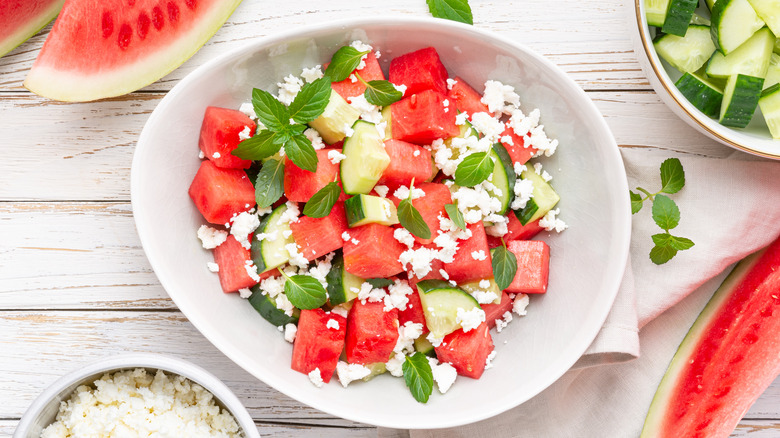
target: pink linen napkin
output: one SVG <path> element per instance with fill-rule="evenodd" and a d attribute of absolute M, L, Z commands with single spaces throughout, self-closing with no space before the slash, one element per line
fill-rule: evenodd
<path fill-rule="evenodd" d="M 780 163 L 758 160 L 737 151 L 727 159 L 715 159 L 655 150 L 622 149 L 630 189 L 640 186 L 652 191 L 660 188 L 659 166 L 666 158 L 678 157 L 685 168 L 686 186 L 677 194 L 671 195 L 681 210 L 680 224 L 671 233 L 692 239 L 696 244 L 692 249 L 680 252 L 669 263 L 658 266 L 650 261 L 648 255 L 653 245 L 650 235 L 661 232 L 650 215 L 648 202 L 640 213 L 634 215 L 629 265 L 614 306 L 598 336 L 585 354 L 570 371 L 541 394 L 520 406 L 488 420 L 454 429 L 410 431 L 379 429 L 378 436 L 423 438 L 488 436 L 493 437 L 633 437 L 639 436 L 649 404 L 672 356 L 698 314 L 730 269 L 730 265 L 768 244 L 780 235 Z"/>

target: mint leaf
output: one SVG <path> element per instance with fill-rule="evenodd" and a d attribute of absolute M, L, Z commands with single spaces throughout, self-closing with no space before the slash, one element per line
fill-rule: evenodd
<path fill-rule="evenodd" d="M 426 0 L 431 15 L 437 18 L 447 19 L 473 25 L 473 20 L 472 11 L 468 2 L 468 0 Z"/>
<path fill-rule="evenodd" d="M 491 251 L 492 267 L 495 281 L 501 291 L 502 290 L 506 289 L 513 281 L 517 271 L 517 260 L 515 255 L 504 246 L 500 246 Z"/>
<path fill-rule="evenodd" d="M 680 216 L 680 212 L 675 202 L 666 196 L 662 195 L 657 195 L 653 201 L 652 210 L 652 216 L 657 225 L 661 228 L 667 231 L 674 228 L 679 224 Z"/>
<path fill-rule="evenodd" d="M 321 283 L 316 279 L 310 276 L 304 275 L 296 275 L 289 277 L 283 273 L 286 278 L 284 287 L 284 291 L 288 299 L 296 308 L 303 309 L 314 309 L 323 305 L 327 300 L 327 294 Z"/>
<path fill-rule="evenodd" d="M 289 124 L 290 115 L 288 109 L 271 94 L 269 92 L 255 88 L 252 92 L 252 101 L 255 113 L 260 121 L 271 131 L 277 131 Z"/>
<path fill-rule="evenodd" d="M 669 158 L 662 163 L 660 169 L 662 185 L 661 192 L 671 194 L 679 192 L 685 184 L 685 174 L 680 160 L 676 158 Z"/>
<path fill-rule="evenodd" d="M 654 245 L 659 246 L 668 246 L 670 245 L 670 241 L 672 237 L 671 234 L 667 233 L 661 233 L 651 236 L 654 244 Z"/>
<path fill-rule="evenodd" d="M 264 159 L 277 153 L 281 147 L 281 143 L 278 142 L 278 133 L 267 130 L 264 130 L 258 134 L 245 140 L 241 141 L 231 154 L 242 159 L 255 161 Z"/>
<path fill-rule="evenodd" d="M 640 195 L 639 194 L 632 191 L 630 191 L 630 195 L 632 214 L 635 214 L 641 210 L 643 205 L 643 202 Z"/>
<path fill-rule="evenodd" d="M 446 204 L 445 209 L 449 217 L 457 227 L 463 230 L 467 229 L 464 218 L 458 208 L 456 204 Z"/>
<path fill-rule="evenodd" d="M 652 262 L 658 265 L 664 264 L 673 258 L 677 254 L 677 250 L 669 246 L 659 246 L 657 245 L 651 249 L 649 256 Z"/>
<path fill-rule="evenodd" d="M 454 175 L 456 184 L 465 187 L 472 187 L 487 179 L 494 169 L 494 160 L 485 152 L 479 152 L 467 156 L 457 167 Z"/>
<path fill-rule="evenodd" d="M 329 215 L 334 205 L 338 199 L 341 193 L 341 187 L 335 182 L 331 182 L 314 194 L 306 203 L 302 212 L 307 216 L 313 218 L 321 218 Z"/>
<path fill-rule="evenodd" d="M 433 388 L 433 373 L 427 358 L 423 353 L 418 352 L 411 356 L 407 356 L 402 366 L 403 375 L 407 386 L 416 400 L 421 403 L 427 403 Z"/>
<path fill-rule="evenodd" d="M 692 240 L 682 237 L 674 236 L 670 235 L 669 244 L 671 247 L 679 251 L 685 250 L 689 249 L 694 246 L 694 242 Z"/>
<path fill-rule="evenodd" d="M 324 79 L 318 79 L 313 82 L 305 84 L 289 107 L 290 117 L 297 123 L 302 124 L 306 124 L 312 121 L 321 115 L 325 109 L 329 101 L 331 94 L 331 90 L 330 82 Z"/>
<path fill-rule="evenodd" d="M 384 288 L 390 286 L 394 284 L 394 281 L 384 278 L 373 278 L 375 279 L 370 279 L 364 280 L 367 282 L 373 286 L 371 287 L 378 288 Z"/>
<path fill-rule="evenodd" d="M 283 193 L 284 160 L 270 159 L 264 163 L 256 178 L 255 189 L 255 195 L 258 208 L 266 208 L 270 206 L 280 199 Z"/>
<path fill-rule="evenodd" d="M 398 217 L 402 226 L 414 235 L 422 239 L 429 239 L 431 236 L 431 231 L 428 225 L 424 220 L 418 210 L 414 207 L 410 198 L 401 201 L 398 206 Z M 412 189 L 410 187 L 410 194 Z"/>
<path fill-rule="evenodd" d="M 384 80 L 374 80 L 366 83 L 367 87 L 364 94 L 367 101 L 372 104 L 378 106 L 386 106 L 398 101 L 403 97 L 403 93 L 396 89 L 394 85 L 388 81 Z"/>
<path fill-rule="evenodd" d="M 324 73 L 333 82 L 339 82 L 347 78 L 359 65 L 363 56 L 369 52 L 361 52 L 350 46 L 343 46 L 334 54 L 329 65 Z"/>
<path fill-rule="evenodd" d="M 285 145 L 285 152 L 294 164 L 302 169 L 307 170 L 311 172 L 315 172 L 317 168 L 318 158 L 310 140 L 306 136 L 300 133 L 291 136 L 289 141 Z"/>

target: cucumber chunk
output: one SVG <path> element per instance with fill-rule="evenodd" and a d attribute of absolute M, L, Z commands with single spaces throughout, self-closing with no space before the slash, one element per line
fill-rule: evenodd
<path fill-rule="evenodd" d="M 721 103 L 723 99 L 723 91 L 705 79 L 696 74 L 686 73 L 674 84 L 688 100 L 692 104 L 703 113 L 710 117 L 718 117 L 720 112 Z"/>
<path fill-rule="evenodd" d="M 381 111 L 382 121 L 386 123 L 385 132 L 385 136 L 383 140 L 388 140 L 392 139 L 392 116 L 391 105 L 386 105 Z"/>
<path fill-rule="evenodd" d="M 711 12 L 716 0 L 706 0 L 705 2 L 707 7 Z"/>
<path fill-rule="evenodd" d="M 331 90 L 331 95 L 328 103 L 323 113 L 317 118 L 308 124 L 317 131 L 326 143 L 331 144 L 338 142 L 344 139 L 349 128 L 357 121 L 360 116 L 360 112 L 356 109 L 348 104 L 335 90 Z"/>
<path fill-rule="evenodd" d="M 738 74 L 730 77 L 724 90 L 724 96 L 721 108 L 720 117 L 720 123 L 725 126 L 741 128 L 746 127 L 752 118 L 759 100 L 763 86 L 764 79 L 745 75 Z"/>
<path fill-rule="evenodd" d="M 766 76 L 776 38 L 768 28 L 763 28 L 758 31 L 740 47 L 729 54 L 724 56 L 720 51 L 714 53 L 708 63 L 706 70 L 707 76 L 718 78 L 726 78 L 736 74 L 740 74 L 762 78 Z"/>
<path fill-rule="evenodd" d="M 780 83 L 780 56 L 775 53 L 772 53 L 769 64 L 764 84 L 764 89 L 767 89 L 775 84 Z"/>
<path fill-rule="evenodd" d="M 371 371 L 366 377 L 362 378 L 363 381 L 367 382 L 377 376 L 382 374 L 386 372 L 386 367 L 385 363 L 378 362 L 370 364 L 363 365 Z"/>
<path fill-rule="evenodd" d="M 345 201 L 345 207 L 346 215 L 349 227 L 351 228 L 371 223 L 377 223 L 383 225 L 393 225 L 399 223 L 396 206 L 388 199 L 370 195 L 361 194 L 351 197 Z"/>
<path fill-rule="evenodd" d="M 758 16 L 753 8 L 747 0 L 717 0 L 712 9 L 712 23 L 711 30 L 712 38 L 715 43 L 717 49 L 726 55 L 732 52 L 745 42 L 757 31 L 766 25 Z"/>
<path fill-rule="evenodd" d="M 512 160 L 504 146 L 500 143 L 495 143 L 492 148 L 491 155 L 494 161 L 494 168 L 490 182 L 495 186 L 497 190 L 489 190 L 491 197 L 498 199 L 501 203 L 501 208 L 497 213 L 503 215 L 507 212 L 514 198 L 514 188 L 517 176 L 514 171 Z"/>
<path fill-rule="evenodd" d="M 670 0 L 662 28 L 663 33 L 684 37 L 689 29 L 689 25 L 693 16 L 695 10 L 698 4 L 698 0 Z"/>
<path fill-rule="evenodd" d="M 486 279 L 490 284 L 485 288 L 481 287 L 480 284 L 484 280 L 480 280 L 472 282 L 460 284 L 460 288 L 461 288 L 473 296 L 477 293 L 493 292 L 497 298 L 491 304 L 499 304 L 501 300 L 502 292 L 493 278 L 488 278 L 490 279 Z"/>
<path fill-rule="evenodd" d="M 265 217 L 261 222 L 252 241 L 251 248 L 251 256 L 260 274 L 276 268 L 289 261 L 290 257 L 285 245 L 295 242 L 291 234 L 286 232 L 290 231 L 289 222 L 283 222 L 280 220 L 282 216 L 287 210 L 287 206 L 283 204 L 274 209 L 271 214 Z M 257 240 L 260 235 L 266 236 L 261 240 Z M 285 233 L 290 236 L 285 238 Z"/>
<path fill-rule="evenodd" d="M 263 293 L 258 284 L 251 288 L 252 294 L 248 300 L 254 309 L 265 319 L 275 326 L 279 327 L 284 326 L 289 323 L 297 324 L 299 317 L 301 311 L 297 308 L 293 310 L 293 315 L 289 316 L 282 310 L 277 307 L 275 299 Z"/>
<path fill-rule="evenodd" d="M 516 216 L 523 226 L 542 217 L 552 210 L 559 201 L 560 197 L 547 182 L 540 175 L 535 172 L 533 166 L 526 164 L 527 169 L 521 173 L 521 178 L 531 180 L 533 184 L 533 194 L 531 198 L 523 209 L 515 211 Z"/>
<path fill-rule="evenodd" d="M 694 72 L 698 70 L 703 66 L 716 50 L 711 38 L 709 26 L 691 25 L 685 37 L 681 37 L 674 35 L 663 35 L 655 39 L 653 43 L 656 53 L 674 67 L 682 72 Z"/>
<path fill-rule="evenodd" d="M 424 354 L 430 357 L 436 357 L 435 351 L 434 347 L 430 341 L 429 342 L 425 336 L 421 336 L 414 341 L 414 346 L 415 350 Z"/>
<path fill-rule="evenodd" d="M 691 20 L 690 24 L 694 25 L 698 25 L 711 26 L 711 21 L 707 18 L 705 18 L 697 14 L 694 14 Z"/>
<path fill-rule="evenodd" d="M 343 147 L 343 153 L 346 157 L 340 162 L 340 172 L 342 184 L 345 193 L 353 195 L 358 194 L 366 194 L 370 192 L 390 163 L 390 158 L 384 148 L 384 142 L 377 129 L 376 125 L 359 119 L 353 126 L 353 135 L 345 140 Z"/>
<path fill-rule="evenodd" d="M 467 311 L 477 308 L 481 308 L 476 300 L 469 294 L 461 289 L 451 286 L 448 282 L 440 280 L 425 280 L 416 284 L 418 289 L 427 327 L 435 338 L 441 338 L 462 327 L 457 321 L 457 312 L 459 308 Z"/>
<path fill-rule="evenodd" d="M 748 0 L 748 1 L 760 19 L 765 22 L 767 26 L 771 29 L 774 34 L 780 33 L 780 2 L 773 0 Z"/>
<path fill-rule="evenodd" d="M 663 27 L 667 12 L 670 1 L 671 0 L 644 0 L 645 10 L 645 15 L 649 26 Z"/>
<path fill-rule="evenodd" d="M 771 134 L 774 139 L 780 139 L 780 82 L 766 89 L 759 100 L 759 105 Z"/>
<path fill-rule="evenodd" d="M 352 289 L 359 289 L 365 280 L 348 272 L 344 268 L 343 255 L 338 251 L 331 262 L 331 269 L 326 277 L 328 295 L 330 304 L 333 306 L 349 302 L 355 299 L 359 294 Z"/>

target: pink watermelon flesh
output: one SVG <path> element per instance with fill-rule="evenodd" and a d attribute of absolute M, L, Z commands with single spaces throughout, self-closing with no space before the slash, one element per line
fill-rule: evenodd
<path fill-rule="evenodd" d="M 62 7 L 64 0 L 26 0 L 22 1 L 0 1 L 0 58 L 34 35 L 55 17 Z"/>
<path fill-rule="evenodd" d="M 780 238 L 767 248 L 741 261 L 714 295 L 695 322 L 674 357 L 656 393 L 645 422 L 642 437 L 728 437 L 750 406 L 780 373 L 780 265 Z"/>
<path fill-rule="evenodd" d="M 164 3 L 157 0 L 67 0 L 51 32 L 24 83 L 25 87 L 37 94 L 61 101 L 88 101 L 126 94 L 150 84 L 173 70 L 195 53 L 221 26 L 240 2 L 240 0 L 170 0 Z"/>

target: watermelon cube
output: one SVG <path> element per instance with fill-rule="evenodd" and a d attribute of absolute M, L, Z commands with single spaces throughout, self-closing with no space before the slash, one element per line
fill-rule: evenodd
<path fill-rule="evenodd" d="M 444 101 L 448 100 L 445 94 L 433 90 L 426 90 L 417 94 L 413 94 L 391 105 L 391 122 L 392 138 L 421 145 L 428 145 L 437 139 L 445 139 L 459 135 L 461 129 L 455 124 L 456 112 L 453 107 L 444 105 Z"/>
<path fill-rule="evenodd" d="M 348 225 L 343 202 L 336 202 L 333 207 L 329 215 L 322 218 L 313 218 L 305 216 L 299 217 L 298 221 L 290 224 L 290 228 L 295 242 L 301 247 L 300 251 L 306 259 L 310 261 L 323 256 L 342 247 L 344 243 L 342 237 L 342 233 L 348 230 Z"/>
<path fill-rule="evenodd" d="M 516 274 L 512 282 L 506 291 L 512 293 L 545 293 L 548 282 L 550 250 L 549 246 L 543 241 L 525 240 L 516 240 L 511 242 L 507 245 L 508 249 L 516 256 L 518 267 Z"/>
<path fill-rule="evenodd" d="M 313 369 L 319 369 L 322 379 L 325 383 L 329 382 L 335 370 L 341 354 L 344 348 L 347 325 L 346 319 L 339 315 L 318 308 L 311 310 L 301 310 L 296 338 L 293 346 L 292 369 L 308 375 Z M 329 320 L 336 320 L 337 326 L 332 323 L 328 326 Z"/>
<path fill-rule="evenodd" d="M 441 363 L 450 363 L 460 375 L 476 379 L 480 377 L 484 371 L 488 355 L 493 351 L 494 347 L 488 326 L 484 322 L 477 327 L 467 332 L 460 329 L 446 336 L 439 347 L 435 347 L 436 355 Z"/>
<path fill-rule="evenodd" d="M 437 183 L 416 183 L 414 187 L 423 191 L 426 195 L 412 200 L 413 205 L 419 212 L 431 231 L 431 238 L 427 239 L 423 239 L 415 236 L 415 240 L 420 243 L 425 244 L 431 243 L 434 238 L 438 236 L 438 231 L 441 229 L 439 220 L 439 216 L 448 217 L 444 205 L 452 203 L 451 193 L 449 189 L 446 185 Z M 400 203 L 402 199 L 398 198 L 393 194 L 389 198 L 397 207 Z"/>
<path fill-rule="evenodd" d="M 384 171 L 378 182 L 381 185 L 387 185 L 393 188 L 403 185 L 409 186 L 413 179 L 417 182 L 422 182 L 431 178 L 433 170 L 433 164 L 430 151 L 422 147 L 406 142 L 399 140 L 392 139 L 384 142 L 385 149 L 391 160 L 389 165 Z"/>
<path fill-rule="evenodd" d="M 312 172 L 302 169 L 296 165 L 288 158 L 285 163 L 284 182 L 284 189 L 286 197 L 291 201 L 296 202 L 306 202 L 318 191 L 331 182 L 338 179 L 339 173 L 339 165 L 331 162 L 328 158 L 328 152 L 335 149 L 321 149 L 316 151 L 318 162 L 316 171 Z M 346 199 L 345 195 L 342 192 L 342 196 Z M 341 152 L 340 148 L 335 150 Z"/>
<path fill-rule="evenodd" d="M 209 223 L 225 225 L 234 215 L 248 210 L 256 204 L 254 187 L 244 171 L 237 169 L 224 169 L 217 167 L 211 160 L 203 160 L 199 169 L 189 188 L 189 195 L 202 215 Z"/>
<path fill-rule="evenodd" d="M 508 231 L 503 237 L 505 243 L 515 240 L 529 240 L 535 236 L 544 229 L 544 228 L 539 225 L 541 218 L 524 225 L 519 221 L 514 213 L 510 212 L 506 215 L 509 221 L 507 225 Z M 491 249 L 502 245 L 501 238 L 493 236 L 488 236 L 488 244 Z"/>
<path fill-rule="evenodd" d="M 219 267 L 218 275 L 224 293 L 235 292 L 243 288 L 248 288 L 253 286 L 259 282 L 250 276 L 247 267 L 247 262 L 252 260 L 250 251 L 242 246 L 233 235 L 229 235 L 226 241 L 214 248 L 213 253 L 215 262 Z"/>
<path fill-rule="evenodd" d="M 512 127 L 507 127 L 503 133 L 501 138 L 504 139 L 505 135 L 510 137 L 512 141 L 501 141 L 502 144 L 506 149 L 513 163 L 525 164 L 527 162 L 537 153 L 537 149 L 530 146 L 526 147 L 522 136 L 518 136 Z"/>
<path fill-rule="evenodd" d="M 356 299 L 347 317 L 346 354 L 347 362 L 357 364 L 383 363 L 389 360 L 399 337 L 398 329 L 399 325 L 397 308 L 385 313 L 383 302 L 362 302 Z"/>
<path fill-rule="evenodd" d="M 208 159 L 221 168 L 238 168 L 245 169 L 251 166 L 251 160 L 244 160 L 232 155 L 232 151 L 236 148 L 241 141 L 239 134 L 246 130 L 249 136 L 255 135 L 256 125 L 249 117 L 238 110 L 209 106 L 206 110 L 201 128 L 199 142 L 200 149 Z"/>
<path fill-rule="evenodd" d="M 331 84 L 332 88 L 347 101 L 352 97 L 362 95 L 366 89 L 366 85 L 362 82 L 358 80 L 353 82 L 351 78 L 349 77 L 339 82 L 335 82 Z M 377 80 L 383 80 L 386 78 L 373 51 L 367 54 L 365 61 L 366 65 L 363 69 L 354 71 L 366 82 Z"/>
<path fill-rule="evenodd" d="M 386 278 L 403 272 L 403 268 L 399 260 L 400 254 L 408 248 L 396 240 L 393 236 L 394 229 L 388 226 L 372 223 L 349 229 L 350 240 L 345 242 L 343 247 L 344 265 L 347 272 L 362 278 Z"/>
<path fill-rule="evenodd" d="M 419 323 L 423 325 L 424 332 L 428 331 L 424 315 L 422 304 L 416 286 L 412 286 L 414 292 L 408 296 L 407 294 L 408 302 L 406 309 L 398 312 L 399 325 L 403 326 L 406 322 Z"/>
<path fill-rule="evenodd" d="M 400 85 L 403 84 L 407 87 L 405 95 L 409 96 L 425 90 L 434 90 L 443 94 L 447 94 L 447 83 L 448 73 L 437 52 L 432 46 L 396 57 L 391 61 L 389 69 L 389 80 L 394 84 Z"/>
<path fill-rule="evenodd" d="M 488 246 L 486 233 L 482 222 L 467 225 L 472 234 L 470 238 L 458 241 L 458 250 L 454 257 L 453 262 L 444 264 L 444 269 L 448 274 L 450 279 L 458 283 L 463 283 L 470 282 L 492 277 L 493 276 L 492 263 Z M 482 254 L 486 256 L 483 260 L 479 260 Z"/>
<path fill-rule="evenodd" d="M 496 326 L 496 319 L 503 319 L 503 315 L 507 312 L 511 312 L 513 308 L 513 301 L 506 292 L 502 292 L 501 300 L 499 304 L 482 304 L 481 307 L 486 315 L 485 321 L 490 329 Z"/>
<path fill-rule="evenodd" d="M 454 101 L 456 107 L 459 112 L 465 112 L 470 116 L 478 112 L 483 112 L 490 113 L 488 106 L 481 102 L 482 95 L 474 89 L 460 77 L 455 77 L 456 82 L 449 91 L 448 95 L 451 101 Z"/>

